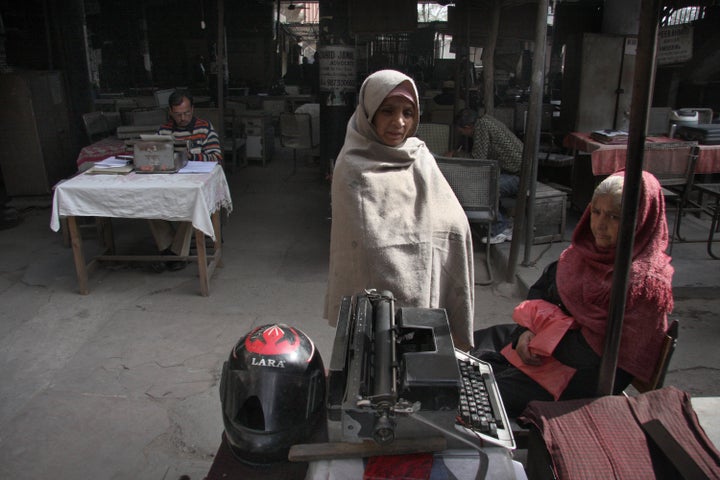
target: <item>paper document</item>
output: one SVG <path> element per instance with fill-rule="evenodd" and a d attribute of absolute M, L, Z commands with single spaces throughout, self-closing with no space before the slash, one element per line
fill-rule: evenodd
<path fill-rule="evenodd" d="M 140 134 L 140 139 L 144 141 L 164 141 L 173 142 L 175 138 L 171 135 L 148 134 L 147 134 Z"/>
<path fill-rule="evenodd" d="M 129 162 L 128 159 L 122 158 L 117 158 L 116 156 L 112 156 L 98 162 L 95 162 L 94 167 L 99 169 L 106 168 L 113 168 L 126 166 Z"/>
<path fill-rule="evenodd" d="M 178 173 L 208 173 L 212 172 L 218 162 L 188 161 L 186 166 L 179 170 Z"/>

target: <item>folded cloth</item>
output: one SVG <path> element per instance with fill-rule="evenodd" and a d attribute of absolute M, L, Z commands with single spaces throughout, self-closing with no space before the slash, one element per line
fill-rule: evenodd
<path fill-rule="evenodd" d="M 531 330 L 535 335 L 528 345 L 531 352 L 544 358 L 541 365 L 529 365 L 524 363 L 514 348 L 509 344 L 500 351 L 504 357 L 513 365 L 534 380 L 549 392 L 557 400 L 565 389 L 577 370 L 562 363 L 551 356 L 555 348 L 564 335 L 574 324 L 574 319 L 563 312 L 561 308 L 544 300 L 534 299 L 523 302 L 514 309 L 513 318 L 516 323 Z"/>
<path fill-rule="evenodd" d="M 557 478 L 578 480 L 602 478 L 628 479 L 661 478 L 678 478 L 677 473 L 646 435 L 642 425 L 653 420 L 659 421 L 667 432 L 685 451 L 703 473 L 703 478 L 720 479 L 720 453 L 713 445 L 700 425 L 687 393 L 672 387 L 667 387 L 633 397 L 617 396 L 555 402 L 531 401 L 519 419 L 523 422 L 529 422 L 539 429 L 548 452 Z"/>

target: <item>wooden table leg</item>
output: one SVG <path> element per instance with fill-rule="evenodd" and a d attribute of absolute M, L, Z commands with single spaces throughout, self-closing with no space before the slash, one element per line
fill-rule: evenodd
<path fill-rule="evenodd" d="M 197 257 L 200 285 L 200 291 L 202 296 L 209 296 L 209 283 L 210 277 L 208 272 L 207 256 L 205 242 L 205 236 L 202 231 L 195 229 L 195 234 L 197 253 Z"/>
<path fill-rule="evenodd" d="M 215 237 L 214 246 L 214 256 L 215 266 L 222 267 L 222 238 L 221 215 L 221 209 L 219 209 L 212 214 L 212 220 Z"/>
<path fill-rule="evenodd" d="M 68 228 L 70 236 L 70 240 L 73 252 L 73 256 L 79 288 L 80 294 L 85 295 L 89 294 L 88 283 L 88 275 L 82 247 L 82 238 L 77 224 L 76 217 L 72 216 L 67 217 Z"/>
<path fill-rule="evenodd" d="M 208 259 L 204 233 L 199 230 L 195 229 L 195 237 L 196 241 L 198 269 L 200 281 L 200 290 L 202 296 L 209 296 L 209 290 L 210 280 L 216 267 L 222 266 L 222 234 L 220 218 L 220 209 L 212 214 L 212 223 L 215 236 L 213 256 L 208 264 Z"/>

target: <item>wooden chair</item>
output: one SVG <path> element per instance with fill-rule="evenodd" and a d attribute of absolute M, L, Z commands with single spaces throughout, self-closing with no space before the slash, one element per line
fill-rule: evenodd
<path fill-rule="evenodd" d="M 435 156 L 437 163 L 464 210 L 471 224 L 486 224 L 488 233 L 492 224 L 497 219 L 499 195 L 499 176 L 500 170 L 497 161 L 486 159 L 475 159 Z M 490 242 L 486 242 L 486 264 L 488 275 L 488 280 L 484 282 L 475 282 L 476 285 L 489 285 L 493 283 L 493 276 L 490 251 Z"/>
<path fill-rule="evenodd" d="M 636 378 L 631 383 L 632 387 L 639 393 L 643 393 L 663 387 L 666 374 L 669 368 L 670 361 L 677 345 L 677 341 L 679 333 L 679 321 L 675 318 L 669 324 L 661 350 L 659 358 L 651 377 L 649 381 L 645 382 Z M 519 448 L 528 448 L 529 436 L 530 430 L 516 422 L 514 418 L 510 418 L 510 422 L 513 435 Z M 627 392 L 623 392 L 624 396 L 628 396 Z"/>
<path fill-rule="evenodd" d="M 450 125 L 438 123 L 419 123 L 415 136 L 425 142 L 429 150 L 435 155 L 443 155 L 449 150 L 450 134 Z"/>
<path fill-rule="evenodd" d="M 661 351 L 660 357 L 651 378 L 649 382 L 644 382 L 638 379 L 633 380 L 632 385 L 638 392 L 643 393 L 663 387 L 666 374 L 668 370 L 671 358 L 676 348 L 679 331 L 679 321 L 675 319 L 670 322 L 668 327 Z"/>

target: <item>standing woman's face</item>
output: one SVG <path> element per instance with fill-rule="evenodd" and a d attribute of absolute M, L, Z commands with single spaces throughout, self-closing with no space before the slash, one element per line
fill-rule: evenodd
<path fill-rule="evenodd" d="M 397 146 L 401 144 L 412 130 L 414 132 L 415 122 L 415 104 L 403 96 L 392 96 L 385 98 L 373 117 L 372 122 L 377 134 L 383 143 L 389 146 Z"/>
<path fill-rule="evenodd" d="M 621 212 L 611 195 L 599 195 L 591 201 L 591 209 L 590 226 L 597 246 L 603 248 L 611 248 L 616 245 L 618 236 Z"/>

